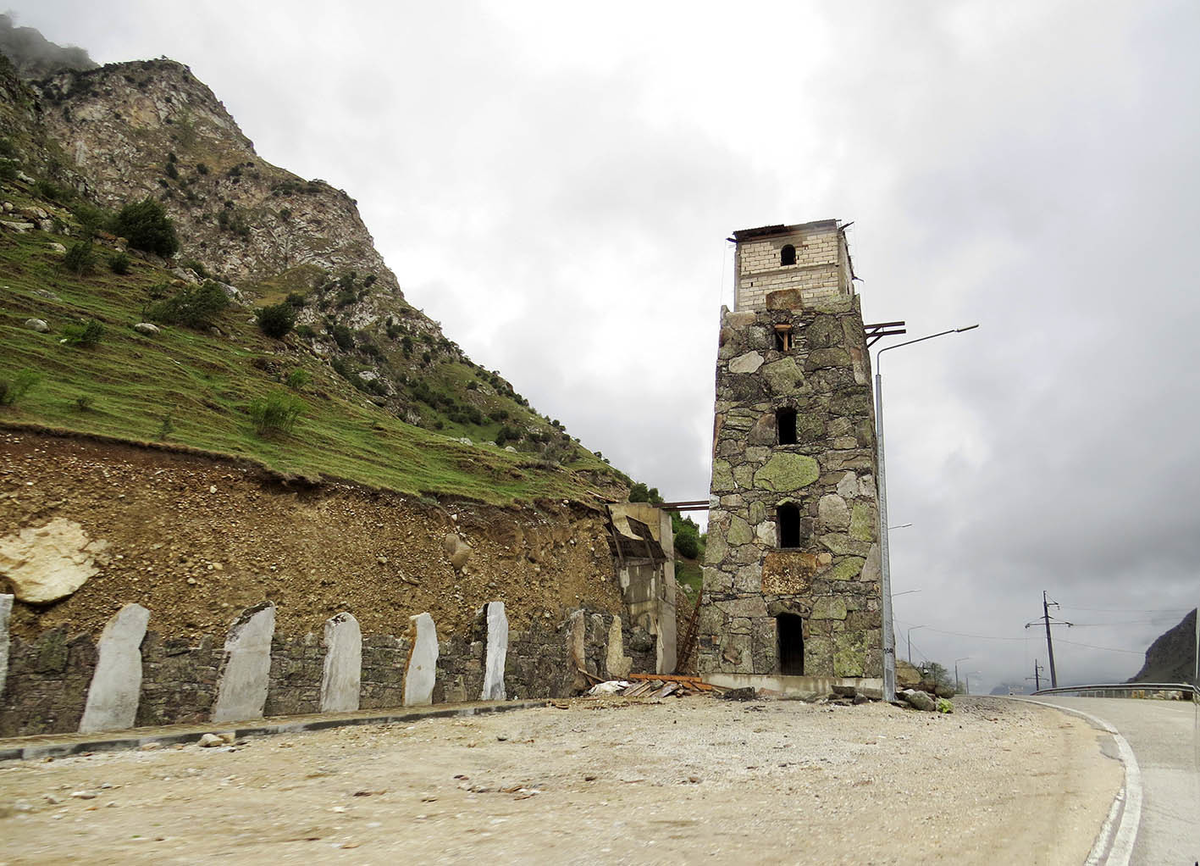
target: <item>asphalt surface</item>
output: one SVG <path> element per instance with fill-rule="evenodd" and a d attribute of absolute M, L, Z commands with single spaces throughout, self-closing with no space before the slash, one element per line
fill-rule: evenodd
<path fill-rule="evenodd" d="M 1139 765 L 1143 797 L 1140 822 L 1130 862 L 1136 866 L 1159 866 L 1163 864 L 1192 864 L 1200 862 L 1200 741 L 1199 704 L 1135 699 L 1068 697 L 1053 695 L 1030 700 L 1071 708 L 1101 719 L 1116 728 L 1129 744 Z"/>

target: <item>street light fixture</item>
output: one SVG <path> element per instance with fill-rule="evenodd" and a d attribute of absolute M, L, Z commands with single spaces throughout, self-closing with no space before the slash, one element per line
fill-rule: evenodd
<path fill-rule="evenodd" d="M 883 352 L 955 333 L 959 333 L 978 328 L 978 323 L 970 326 L 948 330 L 885 347 L 876 353 L 875 376 L 875 411 L 876 417 L 878 492 L 880 505 L 878 526 L 881 550 L 881 577 L 883 648 L 883 699 L 889 701 L 895 699 L 895 639 L 893 627 L 892 597 L 890 590 L 890 573 L 885 464 L 881 360 Z"/>
<path fill-rule="evenodd" d="M 970 675 L 982 676 L 983 672 L 979 670 L 974 671 L 965 671 L 963 674 L 965 689 L 964 694 L 969 695 L 971 694 L 971 689 L 969 679 Z"/>
<path fill-rule="evenodd" d="M 960 658 L 955 658 L 954 663 L 954 691 L 959 691 L 959 662 L 964 662 L 972 656 L 963 656 Z"/>
<path fill-rule="evenodd" d="M 908 631 L 908 661 L 911 666 L 912 662 L 912 653 L 911 636 L 911 632 L 920 628 L 927 627 L 924 625 L 920 625 L 910 628 Z"/>

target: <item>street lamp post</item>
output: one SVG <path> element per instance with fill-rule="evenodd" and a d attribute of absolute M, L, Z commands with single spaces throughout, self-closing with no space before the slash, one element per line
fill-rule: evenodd
<path fill-rule="evenodd" d="M 982 676 L 983 672 L 978 670 L 976 671 L 966 671 L 963 675 L 965 687 L 964 694 L 969 695 L 971 694 L 971 689 L 969 679 L 970 675 Z"/>
<path fill-rule="evenodd" d="M 912 665 L 912 654 L 911 635 L 911 631 L 926 627 L 924 624 L 910 628 L 908 631 L 907 638 L 908 649 L 907 656 L 909 664 Z"/>
<path fill-rule="evenodd" d="M 972 657 L 963 657 L 961 658 L 955 659 L 954 665 L 955 681 L 955 690 L 957 693 L 960 689 L 960 684 L 958 672 L 958 662 L 961 661 L 970 659 Z"/>
<path fill-rule="evenodd" d="M 945 331 L 885 347 L 876 353 L 875 376 L 875 403 L 877 446 L 877 465 L 879 505 L 879 515 L 878 532 L 880 540 L 883 647 L 883 698 L 888 701 L 895 700 L 895 638 L 893 626 L 892 598 L 890 590 L 890 569 L 887 512 L 881 361 L 882 354 L 889 350 L 947 335 L 977 328 L 978 324 Z"/>

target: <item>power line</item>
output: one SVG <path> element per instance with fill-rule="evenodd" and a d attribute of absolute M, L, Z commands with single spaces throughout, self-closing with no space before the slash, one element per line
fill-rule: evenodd
<path fill-rule="evenodd" d="M 1144 655 L 1145 651 L 1138 651 L 1099 646 L 1075 642 L 1060 638 L 1060 642 L 1087 648 L 1101 650 L 1118 652 L 1137 655 Z"/>
<path fill-rule="evenodd" d="M 1074 623 L 1074 627 L 1104 627 L 1113 626 L 1150 624 L 1155 625 L 1166 625 L 1162 620 L 1138 620 L 1136 621 L 1116 621 L 1104 623 Z"/>
<path fill-rule="evenodd" d="M 1077 610 L 1091 612 L 1107 612 L 1130 613 L 1189 613 L 1192 608 L 1174 609 L 1137 609 L 1121 608 L 1117 609 L 1097 608 L 1088 608 L 1071 606 L 1067 606 L 1063 609 L 1070 610 Z"/>
<path fill-rule="evenodd" d="M 925 626 L 928 631 L 954 636 L 974 638 L 978 639 L 995 640 L 1020 641 L 1025 640 L 1025 637 L 1009 637 L 989 636 L 956 632 Z M 895 623 L 912 626 L 912 623 L 898 619 L 894 619 Z"/>

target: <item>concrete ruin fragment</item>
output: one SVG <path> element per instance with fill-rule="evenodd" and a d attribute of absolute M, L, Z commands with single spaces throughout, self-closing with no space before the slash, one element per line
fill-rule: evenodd
<path fill-rule="evenodd" d="M 219 681 L 218 693 L 211 719 L 215 722 L 233 721 L 261 718 L 268 693 L 271 655 L 271 645 L 275 624 L 275 607 L 273 603 L 265 602 L 246 610 L 230 629 L 224 646 L 225 658 Z"/>
<path fill-rule="evenodd" d="M 360 626 L 356 618 L 348 612 L 340 612 L 326 621 L 324 631 L 324 645 L 326 649 L 321 685 L 320 708 L 321 712 L 346 712 L 359 710 L 361 675 L 362 639 Z"/>
<path fill-rule="evenodd" d="M 490 602 L 485 606 L 486 614 L 486 650 L 483 688 L 480 700 L 506 700 L 506 693 L 504 680 L 509 631 L 508 621 L 503 602 Z"/>
<path fill-rule="evenodd" d="M 614 616 L 609 629 L 606 657 L 606 673 L 609 680 L 624 680 L 632 670 L 632 658 L 624 654 L 622 622 L 620 616 Z"/>
<path fill-rule="evenodd" d="M 9 626 L 13 601 L 13 594 L 0 594 L 0 695 L 3 694 L 7 678 L 9 654 Z"/>
<path fill-rule="evenodd" d="M 439 651 L 436 628 L 433 618 L 426 612 L 410 618 L 409 639 L 410 651 L 403 684 L 403 706 L 419 706 L 432 704 L 432 698 L 436 677 L 437 662 Z"/>
<path fill-rule="evenodd" d="M 618 577 L 632 627 L 639 627 L 656 637 L 656 673 L 673 672 L 677 663 L 676 650 L 675 578 L 673 532 L 670 514 L 648 503 L 619 503 L 608 505 L 611 529 L 610 546 L 617 565 Z"/>
<path fill-rule="evenodd" d="M 98 660 L 89 688 L 84 711 L 79 727 L 81 733 L 129 728 L 134 725 L 138 708 L 142 678 L 142 655 L 140 650 L 151 612 L 139 604 L 127 604 L 109 620 L 101 634 L 98 645 Z"/>

